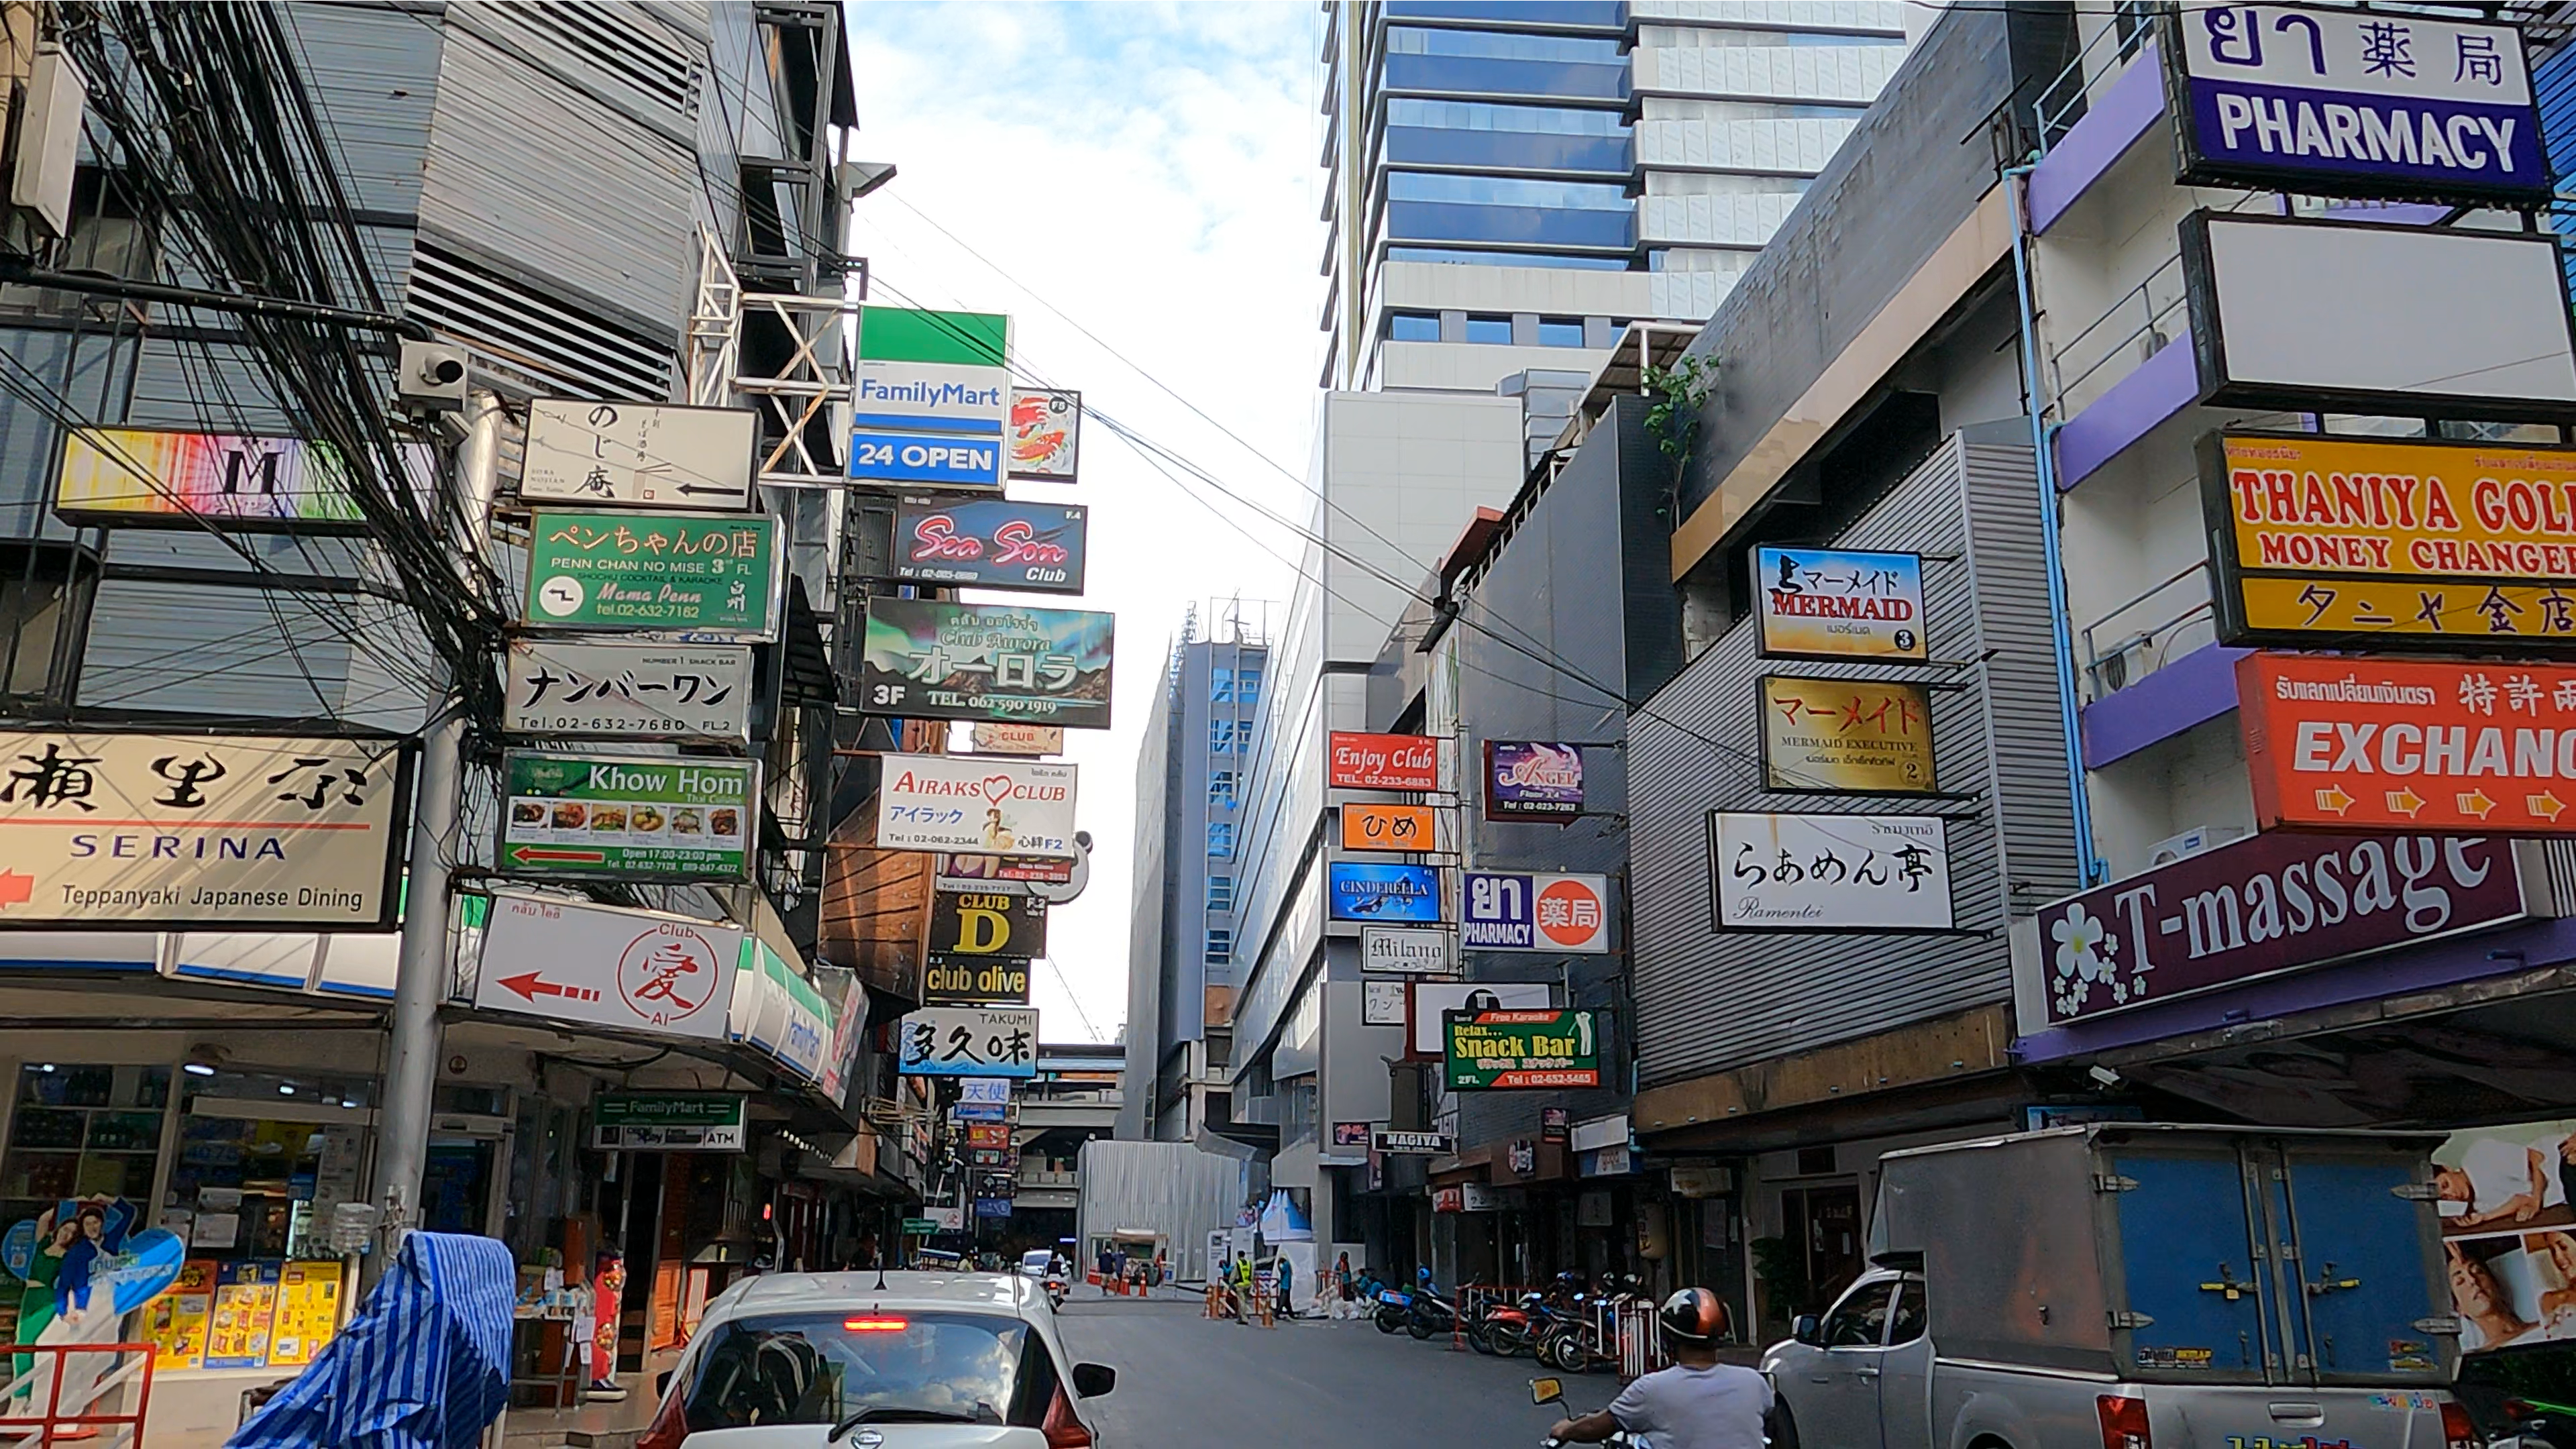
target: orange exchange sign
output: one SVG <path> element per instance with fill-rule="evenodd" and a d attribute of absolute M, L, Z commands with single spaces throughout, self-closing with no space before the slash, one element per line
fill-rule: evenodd
<path fill-rule="evenodd" d="M 1437 849 L 1434 811 L 1430 806 L 1347 803 L 1340 807 L 1341 845 L 1345 851 L 1429 851 Z"/>
<path fill-rule="evenodd" d="M 2454 830 L 2519 834 L 2576 834 L 2576 666 L 2489 664 L 2253 653 L 2236 664 L 2240 714 L 2259 827 Z"/>
<path fill-rule="evenodd" d="M 2218 607 L 2223 641 L 2313 647 L 2456 648 L 2470 639 L 2576 642 L 2576 450 L 2434 440 L 2227 432 L 2208 435 L 2200 443 L 2205 516 L 2218 544 Z"/>

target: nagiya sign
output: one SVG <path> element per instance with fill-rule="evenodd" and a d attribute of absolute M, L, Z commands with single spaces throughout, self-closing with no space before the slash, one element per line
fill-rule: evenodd
<path fill-rule="evenodd" d="M 1329 758 L 1328 783 L 1332 788 L 1431 791 L 1439 789 L 1437 739 L 1420 736 L 1333 731 L 1328 736 Z"/>
<path fill-rule="evenodd" d="M 2576 834 L 2576 667 L 2533 664 L 2480 664 L 2255 653 L 2237 661 L 2240 715 L 2259 826 L 2482 831 L 2515 834 Z"/>

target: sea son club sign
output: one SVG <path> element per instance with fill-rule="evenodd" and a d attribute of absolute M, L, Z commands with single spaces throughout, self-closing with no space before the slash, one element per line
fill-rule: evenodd
<path fill-rule="evenodd" d="M 2555 912 L 2533 845 L 2479 836 L 2393 835 L 2311 835 L 2269 831 L 2048 905 L 2037 912 L 2039 969 L 2050 1025 L 2059 1025 Z"/>

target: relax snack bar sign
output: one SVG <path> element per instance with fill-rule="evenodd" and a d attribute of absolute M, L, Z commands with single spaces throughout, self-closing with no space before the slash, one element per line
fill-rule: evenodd
<path fill-rule="evenodd" d="M 1587 1088 L 1600 1086 L 1599 1043 L 1593 1011 L 1576 1009 L 1454 1011 L 1444 1014 L 1444 1084 L 1451 1091 L 1480 1090 Z"/>

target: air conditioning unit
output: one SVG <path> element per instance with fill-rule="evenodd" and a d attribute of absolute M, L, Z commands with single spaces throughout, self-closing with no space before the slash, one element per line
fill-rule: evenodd
<path fill-rule="evenodd" d="M 2150 848 L 2149 867 L 2159 866 L 2181 860 L 2231 842 L 2243 833 L 2238 827 L 2198 825 L 2154 843 Z"/>

